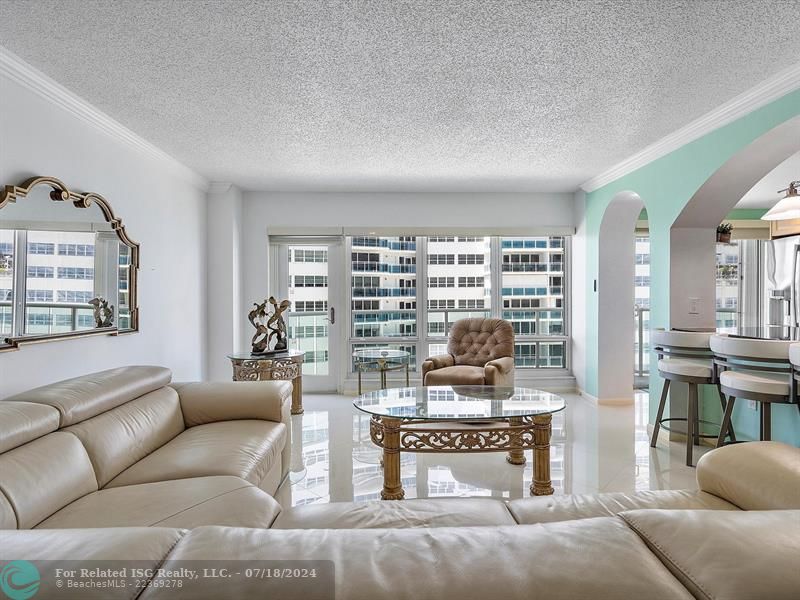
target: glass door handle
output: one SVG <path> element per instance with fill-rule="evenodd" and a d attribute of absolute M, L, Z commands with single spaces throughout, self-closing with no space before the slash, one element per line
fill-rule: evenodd
<path fill-rule="evenodd" d="M 329 311 L 329 315 L 330 316 L 325 319 L 331 324 L 335 324 L 335 308 L 330 306 Z"/>

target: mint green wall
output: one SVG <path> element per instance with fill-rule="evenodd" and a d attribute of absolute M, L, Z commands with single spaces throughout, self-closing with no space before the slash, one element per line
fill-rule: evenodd
<path fill-rule="evenodd" d="M 599 234 L 603 214 L 616 194 L 625 191 L 635 192 L 643 199 L 648 216 L 651 242 L 651 327 L 669 327 L 670 227 L 701 185 L 728 160 L 744 147 L 772 128 L 800 114 L 800 89 L 759 109 L 676 150 L 605 186 L 586 195 L 586 266 L 587 274 L 586 323 L 587 353 L 586 357 L 585 392 L 598 396 L 598 296 L 592 284 L 598 276 Z M 800 421 L 796 407 L 778 407 L 774 412 L 773 434 L 775 439 L 792 439 L 796 444 L 800 439 Z M 742 437 L 746 439 L 753 429 L 738 407 L 736 419 L 741 420 Z M 651 375 L 651 397 L 659 397 L 662 382 L 656 372 Z M 709 416 L 720 409 L 709 397 L 704 406 Z M 650 421 L 654 420 L 656 402 L 650 402 Z"/>

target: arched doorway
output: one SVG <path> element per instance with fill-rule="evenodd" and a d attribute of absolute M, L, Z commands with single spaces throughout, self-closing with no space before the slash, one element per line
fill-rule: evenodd
<path fill-rule="evenodd" d="M 634 191 L 623 191 L 614 195 L 603 215 L 599 232 L 599 264 L 598 279 L 594 282 L 598 296 L 598 310 L 601 317 L 598 323 L 598 402 L 602 404 L 627 404 L 633 402 L 634 382 L 634 291 L 635 231 L 636 223 L 645 205 L 641 197 Z"/>

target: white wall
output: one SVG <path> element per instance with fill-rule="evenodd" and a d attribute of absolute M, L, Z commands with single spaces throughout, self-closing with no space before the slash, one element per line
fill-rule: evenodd
<path fill-rule="evenodd" d="M 207 266 L 207 295 L 208 301 L 207 348 L 212 349 L 207 356 L 207 372 L 209 380 L 231 380 L 231 366 L 226 354 L 243 348 L 241 337 L 244 314 L 240 309 L 242 302 L 242 274 L 241 270 L 242 194 L 238 188 L 229 184 L 212 183 L 208 195 L 207 220 L 209 244 Z"/>
<path fill-rule="evenodd" d="M 206 202 L 205 193 L 172 166 L 112 137 L 11 79 L 0 77 L 0 184 L 17 184 L 34 175 L 54 175 L 75 191 L 94 191 L 106 197 L 124 223 L 131 237 L 141 244 L 141 268 L 139 281 L 140 333 L 116 337 L 104 336 L 23 346 L 19 351 L 0 353 L 0 398 L 37 386 L 105 368 L 131 364 L 158 364 L 171 368 L 177 380 L 198 379 L 204 376 L 205 353 L 205 304 Z"/>
<path fill-rule="evenodd" d="M 573 203 L 573 217 L 576 228 L 572 241 L 571 288 L 571 351 L 572 370 L 578 390 L 585 390 L 586 368 L 586 279 L 587 275 L 586 264 L 586 247 L 585 192 L 581 190 L 575 193 Z"/>
<path fill-rule="evenodd" d="M 334 229 L 361 228 L 365 234 L 371 228 L 434 228 L 449 229 L 460 228 L 486 231 L 495 228 L 512 228 L 531 231 L 549 228 L 574 228 L 573 194 L 566 193 L 336 193 L 248 192 L 244 193 L 242 241 L 243 271 L 243 294 L 240 309 L 244 315 L 254 301 L 267 297 L 269 290 L 268 234 L 276 229 L 295 229 L 297 233 L 332 233 Z M 249 323 L 243 322 L 243 337 L 248 335 Z"/>
<path fill-rule="evenodd" d="M 716 328 L 716 228 L 690 228 L 673 226 L 670 232 L 670 327 L 675 328 Z M 697 298 L 697 311 L 690 305 L 690 298 Z"/>
<path fill-rule="evenodd" d="M 635 224 L 645 204 L 637 194 L 630 192 L 621 192 L 614 197 L 605 212 L 600 229 L 598 288 L 598 386 L 597 397 L 599 403 L 633 403 L 634 368 L 634 284 L 635 262 Z"/>

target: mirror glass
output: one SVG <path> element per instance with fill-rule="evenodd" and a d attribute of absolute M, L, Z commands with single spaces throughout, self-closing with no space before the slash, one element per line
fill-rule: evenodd
<path fill-rule="evenodd" d="M 101 208 L 95 201 L 85 208 L 76 207 L 72 200 L 55 201 L 50 198 L 51 186 L 38 184 L 25 196 L 8 203 L 0 211 L 0 344 L 7 339 L 86 332 L 93 330 L 129 330 L 133 328 L 131 313 L 131 248 L 122 242 L 106 220 Z M 102 309 L 98 315 L 96 305 Z"/>

